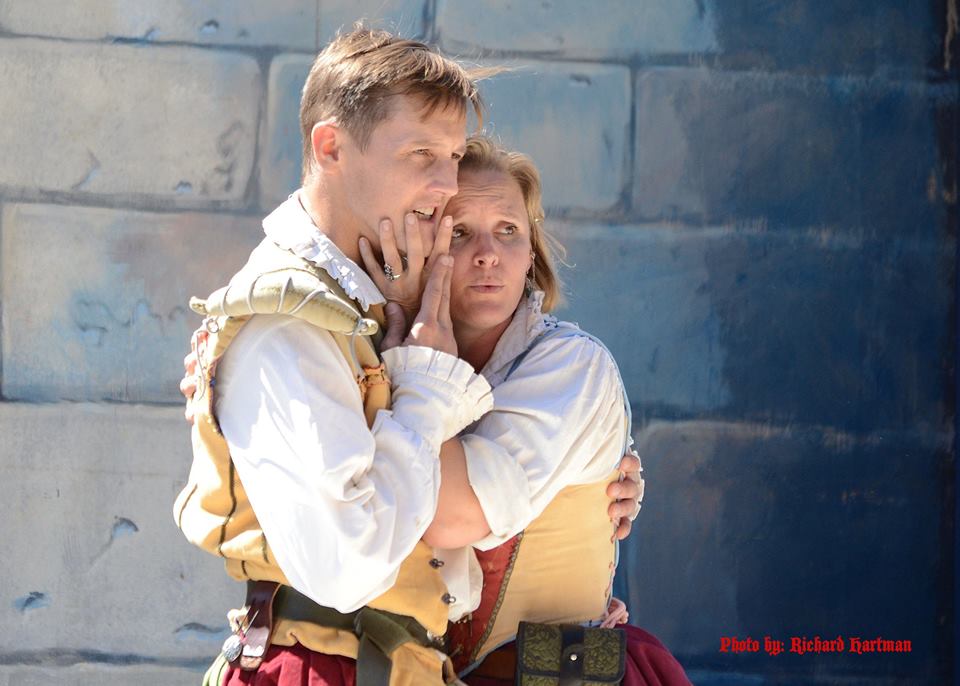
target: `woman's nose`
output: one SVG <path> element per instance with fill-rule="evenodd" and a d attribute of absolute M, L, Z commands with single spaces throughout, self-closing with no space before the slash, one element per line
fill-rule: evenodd
<path fill-rule="evenodd" d="M 474 255 L 474 263 L 476 266 L 487 267 L 495 266 L 499 260 L 494 239 L 490 235 L 482 234 L 477 237 L 477 242 L 476 251 Z"/>

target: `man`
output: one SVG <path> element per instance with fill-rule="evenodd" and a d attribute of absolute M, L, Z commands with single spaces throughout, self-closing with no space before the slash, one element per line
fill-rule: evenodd
<path fill-rule="evenodd" d="M 354 663 L 361 683 L 438 684 L 453 677 L 435 639 L 445 631 L 447 617 L 464 611 L 444 584 L 443 566 L 421 539 L 438 504 L 440 446 L 492 406 L 488 383 L 457 357 L 448 312 L 450 258 L 444 256 L 452 227 L 439 221 L 446 201 L 456 193 L 457 162 L 464 149 L 467 107 L 481 114 L 474 75 L 420 43 L 361 29 L 339 37 L 318 56 L 304 87 L 301 111 L 304 157 L 303 187 L 263 221 L 267 238 L 230 285 L 194 307 L 210 316 L 197 344 L 203 384 L 194 400 L 194 466 L 173 512 L 188 539 L 225 558 L 228 574 L 249 584 L 247 604 L 232 617 L 237 637 L 224 648 L 231 665 L 226 683 L 251 683 L 252 675 L 281 684 L 309 669 L 333 683 L 352 683 Z M 368 250 L 382 253 L 388 278 L 405 280 L 417 294 L 426 280 L 422 306 L 413 297 L 388 314 L 394 331 L 414 319 L 404 344 L 377 357 L 374 334 L 384 326 L 383 296 L 358 265 L 360 239 Z M 620 484 L 629 503 L 614 506 L 630 508 L 637 488 Z M 405 261 L 395 246 L 405 245 Z M 391 226 L 404 226 L 396 237 Z"/>

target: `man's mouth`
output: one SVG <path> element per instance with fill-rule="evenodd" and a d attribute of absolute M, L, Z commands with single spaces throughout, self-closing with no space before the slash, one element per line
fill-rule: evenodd
<path fill-rule="evenodd" d="M 414 214 L 418 215 L 419 218 L 426 220 L 431 221 L 436 211 L 436 207 L 424 207 L 422 208 L 417 208 L 413 210 Z"/>

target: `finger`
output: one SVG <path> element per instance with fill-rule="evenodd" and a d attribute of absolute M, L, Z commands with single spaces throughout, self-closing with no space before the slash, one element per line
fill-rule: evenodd
<path fill-rule="evenodd" d="M 627 518 L 620 519 L 620 521 L 615 532 L 614 537 L 617 540 L 623 540 L 628 537 L 632 529 L 632 522 Z"/>
<path fill-rule="evenodd" d="M 379 226 L 380 230 L 381 246 L 381 250 L 385 264 L 390 265 L 396 275 L 402 273 L 402 261 L 397 246 L 395 234 L 392 223 L 389 219 L 382 219 Z"/>
<path fill-rule="evenodd" d="M 408 214 L 404 216 L 403 226 L 395 230 L 395 241 L 399 255 L 406 255 L 408 248 L 407 235 L 405 229 L 407 218 L 413 213 L 408 213 Z"/>
<path fill-rule="evenodd" d="M 624 479 L 626 480 L 610 483 L 607 487 L 607 494 L 611 499 L 637 501 L 641 492 L 639 484 L 632 479 Z"/>
<path fill-rule="evenodd" d="M 422 248 L 422 253 L 425 261 L 429 259 L 433 252 L 437 234 L 435 230 L 428 228 L 421 231 L 420 233 Z M 440 208 L 435 209 L 435 214 L 440 212 Z"/>
<path fill-rule="evenodd" d="M 371 246 L 369 242 L 366 238 L 361 237 L 359 240 L 359 247 L 362 259 L 366 270 L 373 280 L 378 289 L 383 292 L 387 282 L 383 271 L 383 267 L 374 254 Z"/>
<path fill-rule="evenodd" d="M 450 328 L 452 327 L 450 308 L 452 274 L 453 270 L 452 268 L 453 258 L 448 255 L 442 259 L 449 261 L 450 265 L 446 270 L 445 276 L 443 280 L 441 298 L 438 310 L 438 321 L 442 326 Z"/>
<path fill-rule="evenodd" d="M 452 230 L 453 224 L 452 217 L 446 216 L 441 221 L 427 265 L 428 269 L 432 268 L 437 259 L 441 256 L 449 252 L 452 234 Z"/>
<path fill-rule="evenodd" d="M 428 320 L 436 322 L 443 293 L 443 283 L 452 261 L 448 256 L 439 260 L 431 270 L 425 287 L 417 320 L 422 321 Z"/>
<path fill-rule="evenodd" d="M 197 383 L 195 378 L 192 374 L 184 377 L 180 382 L 179 387 L 180 391 L 188 400 L 194 397 L 197 387 Z"/>
<path fill-rule="evenodd" d="M 192 376 L 195 372 L 198 358 L 195 350 L 193 350 L 185 356 L 183 362 L 185 376 Z"/>
<path fill-rule="evenodd" d="M 621 519 L 627 519 L 632 520 L 634 512 L 637 508 L 637 502 L 634 500 L 619 500 L 611 503 L 608 507 L 608 515 L 612 522 Z"/>
<path fill-rule="evenodd" d="M 381 352 L 401 344 L 404 338 L 406 326 L 406 319 L 402 307 L 396 303 L 389 301 L 385 307 L 386 327 L 386 332 L 381 344 Z"/>
<path fill-rule="evenodd" d="M 406 247 L 407 268 L 413 276 L 418 276 L 423 267 L 423 243 L 418 221 L 416 217 L 413 213 L 409 213 L 405 216 L 404 223 L 404 231 Z"/>
<path fill-rule="evenodd" d="M 626 475 L 638 473 L 641 471 L 641 464 L 638 456 L 632 453 L 628 453 L 623 456 L 619 466 L 619 470 Z"/>

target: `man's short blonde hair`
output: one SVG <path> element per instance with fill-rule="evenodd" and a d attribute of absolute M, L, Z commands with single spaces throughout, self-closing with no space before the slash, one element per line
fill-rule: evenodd
<path fill-rule="evenodd" d="M 555 260 L 564 258 L 565 250 L 558 240 L 547 232 L 543 225 L 545 215 L 542 204 L 542 187 L 539 171 L 531 158 L 524 154 L 506 149 L 491 138 L 482 134 L 475 134 L 468 137 L 465 154 L 459 164 L 459 173 L 483 171 L 497 171 L 507 174 L 517 182 L 523 197 L 531 232 L 531 247 L 534 255 L 533 284 L 535 288 L 544 291 L 543 311 L 549 312 L 563 302 L 561 281 L 556 271 Z"/>
<path fill-rule="evenodd" d="M 361 150 L 365 148 L 375 127 L 390 115 L 390 98 L 399 95 L 415 96 L 422 101 L 424 118 L 438 109 L 451 107 L 465 112 L 469 105 L 482 123 L 482 102 L 475 82 L 495 72 L 488 69 L 469 70 L 424 43 L 395 36 L 385 31 L 367 29 L 359 25 L 351 31 L 337 36 L 316 58 L 304 86 L 301 102 L 300 119 L 303 142 L 303 179 L 311 173 L 313 165 L 311 130 L 319 122 L 332 118 L 352 136 Z"/>

